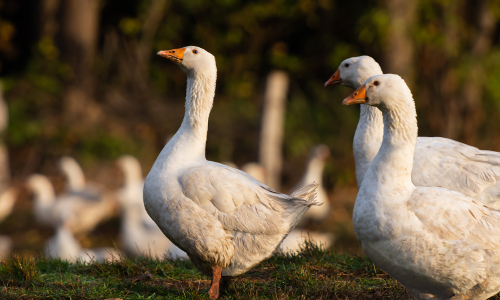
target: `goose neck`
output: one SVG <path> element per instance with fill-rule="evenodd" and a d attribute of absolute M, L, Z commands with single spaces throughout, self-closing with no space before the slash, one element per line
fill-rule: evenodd
<path fill-rule="evenodd" d="M 183 165 L 199 159 L 205 159 L 205 152 L 207 136 L 209 115 L 212 107 L 215 93 L 216 75 L 216 69 L 211 72 L 192 72 L 188 74 L 187 85 L 185 109 L 185 113 L 183 121 L 179 130 L 168 143 L 160 155 L 161 160 L 166 160 L 168 164 Z"/>
<path fill-rule="evenodd" d="M 185 114 L 183 122 L 183 126 L 206 137 L 209 115 L 212 108 L 215 92 L 216 76 L 216 72 L 193 72 L 188 75 L 186 93 L 186 101 Z"/>
<path fill-rule="evenodd" d="M 143 178 L 142 177 L 142 171 L 140 167 L 131 166 L 127 169 L 123 169 L 124 179 L 124 186 L 131 186 L 138 183 L 142 182 Z"/>
<path fill-rule="evenodd" d="M 380 108 L 383 114 L 384 130 L 384 134 L 381 147 L 370 168 L 377 173 L 375 176 L 382 177 L 386 180 L 389 179 L 396 186 L 398 182 L 411 183 L 411 174 L 413 166 L 414 154 L 418 131 L 415 108 L 413 100 L 411 101 L 398 101 L 389 105 L 381 105 Z"/>
<path fill-rule="evenodd" d="M 48 205 L 52 204 L 55 200 L 55 193 L 53 188 L 51 185 L 47 184 L 47 185 L 37 187 L 34 191 L 35 195 L 35 201 L 40 204 L 44 205 Z"/>
<path fill-rule="evenodd" d="M 324 161 L 316 157 L 310 159 L 307 165 L 304 181 L 308 183 L 314 181 L 319 184 L 322 182 L 322 178 L 324 166 L 325 165 Z"/>
<path fill-rule="evenodd" d="M 70 170 L 66 170 L 66 175 L 68 187 L 69 189 L 74 191 L 83 189 L 85 186 L 85 177 L 82 170 L 78 168 L 73 168 Z"/>
<path fill-rule="evenodd" d="M 363 104 L 360 107 L 360 117 L 354 137 L 353 142 L 354 155 L 356 171 L 356 179 L 359 188 L 365 175 L 365 174 L 379 150 L 383 139 L 384 127 L 382 113 L 378 108 Z"/>

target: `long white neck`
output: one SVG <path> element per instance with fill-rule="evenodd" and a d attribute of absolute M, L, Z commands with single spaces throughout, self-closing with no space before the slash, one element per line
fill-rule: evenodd
<path fill-rule="evenodd" d="M 415 148 L 418 131 L 416 116 L 415 106 L 413 101 L 398 101 L 388 106 L 382 105 L 380 108 L 383 114 L 384 130 L 383 141 L 379 151 L 374 159 L 363 180 L 362 191 L 372 193 L 365 189 L 367 185 L 369 190 L 379 184 L 393 188 L 413 186 L 411 179 Z"/>
<path fill-rule="evenodd" d="M 300 182 L 305 185 L 306 184 L 313 182 L 313 181 L 321 185 L 322 181 L 324 165 L 325 165 L 324 161 L 317 157 L 312 157 L 309 161 L 307 165 L 306 171 L 301 181 Z"/>
<path fill-rule="evenodd" d="M 212 108 L 215 93 L 216 79 L 216 69 L 210 69 L 203 72 L 190 72 L 188 75 L 186 96 L 185 113 L 183 121 L 179 130 L 163 149 L 158 159 L 163 156 L 168 156 L 168 163 L 182 164 L 191 162 L 197 159 L 205 159 L 205 152 L 207 136 L 209 115 Z"/>
<path fill-rule="evenodd" d="M 360 117 L 354 137 L 353 142 L 353 148 L 355 163 L 356 178 L 358 187 L 360 187 L 366 172 L 379 150 L 382 143 L 384 132 L 384 127 L 382 113 L 378 108 L 363 104 L 360 106 Z"/>
<path fill-rule="evenodd" d="M 52 204 L 55 200 L 55 192 L 53 187 L 49 180 L 45 178 L 42 178 L 44 179 L 38 181 L 32 188 L 35 195 L 35 203 L 39 206 L 47 206 Z"/>
<path fill-rule="evenodd" d="M 75 191 L 82 190 L 85 186 L 85 176 L 79 164 L 75 161 L 71 161 L 67 160 L 68 161 L 63 162 L 61 169 L 65 176 L 67 181 L 67 189 L 70 191 Z"/>
<path fill-rule="evenodd" d="M 140 163 L 137 161 L 129 161 L 126 165 L 122 166 L 122 170 L 124 175 L 124 186 L 128 186 L 143 182 L 142 169 Z"/>

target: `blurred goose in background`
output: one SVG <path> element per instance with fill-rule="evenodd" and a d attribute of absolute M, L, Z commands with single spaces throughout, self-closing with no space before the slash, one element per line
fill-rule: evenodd
<path fill-rule="evenodd" d="M 379 267 L 388 273 L 407 288 L 416 299 L 487 299 L 500 291 L 500 211 L 491 208 L 459 192 L 439 187 L 421 187 L 413 185 L 412 176 L 413 160 L 417 142 L 417 123 L 415 106 L 411 92 L 402 78 L 397 75 L 388 74 L 370 77 L 361 87 L 343 101 L 344 105 L 364 103 L 378 107 L 383 113 L 384 130 L 383 141 L 379 151 L 366 173 L 357 196 L 353 213 L 353 225 L 356 236 L 365 254 Z"/>
<path fill-rule="evenodd" d="M 500 152 L 482 150 L 450 139 L 438 137 L 418 137 L 416 147 L 412 179 L 416 186 L 440 187 L 461 192 L 482 202 L 495 209 L 500 209 Z M 353 141 L 353 150 L 355 159 L 357 184 L 360 187 L 366 172 L 379 150 L 382 143 L 384 127 L 382 113 L 378 108 L 367 105 L 361 105 L 360 117 Z M 360 87 L 364 81 L 372 76 L 382 74 L 382 70 L 376 61 L 368 56 L 361 56 L 347 59 L 343 61 L 337 70 L 324 85 L 343 85 L 356 88 Z"/>
<path fill-rule="evenodd" d="M 1 222 L 10 215 L 13 209 L 15 202 L 17 198 L 17 190 L 13 186 L 2 191 L 0 195 L 0 222 Z M 0 260 L 3 260 L 9 258 L 12 252 L 12 247 L 13 243 L 12 239 L 8 236 L 4 235 L 0 235 Z"/>
<path fill-rule="evenodd" d="M 181 127 L 160 153 L 145 181 L 144 194 L 144 201 L 147 212 L 170 240 L 186 252 L 196 267 L 205 274 L 212 277 L 212 284 L 208 294 L 212 300 L 218 298 L 220 280 L 239 275 L 244 273 L 263 260 L 271 256 L 284 238 L 292 230 L 309 207 L 315 204 L 315 185 L 311 184 L 289 196 L 277 192 L 256 180 L 246 173 L 215 162 L 207 161 L 205 157 L 208 121 L 214 98 L 217 73 L 215 57 L 203 49 L 195 46 L 189 46 L 184 48 L 159 52 L 158 54 L 175 62 L 187 75 L 186 110 Z"/>
<path fill-rule="evenodd" d="M 327 145 L 318 145 L 311 151 L 306 169 L 301 179 L 294 189 L 300 188 L 310 182 L 314 182 L 318 183 L 317 194 L 317 201 L 323 205 L 310 208 L 299 223 L 300 228 L 311 222 L 322 222 L 331 212 L 331 205 L 329 201 L 327 193 L 323 185 L 323 173 L 325 162 L 330 156 L 330 151 Z M 280 250 L 285 253 L 293 253 L 299 252 L 303 248 L 306 241 L 322 247 L 326 249 L 332 246 L 334 242 L 334 236 L 330 233 L 322 233 L 314 231 L 301 229 L 294 229 L 283 241 L 280 246 Z"/>
<path fill-rule="evenodd" d="M 12 213 L 13 208 L 15 203 L 17 199 L 17 191 L 14 187 L 10 187 L 5 189 L 0 193 L 0 222 L 1 222 Z"/>
<path fill-rule="evenodd" d="M 46 176 L 39 174 L 34 174 L 28 177 L 27 183 L 28 187 L 34 194 L 34 204 L 33 208 L 35 216 L 38 222 L 48 227 L 56 228 L 61 221 L 62 216 L 67 213 L 71 213 L 71 218 L 67 220 L 65 226 L 71 230 L 75 234 L 79 234 L 86 233 L 93 230 L 103 218 L 107 217 L 111 205 L 107 202 L 103 201 L 89 200 L 84 198 L 79 195 L 75 195 L 71 193 L 66 193 L 58 197 L 56 197 L 53 185 Z"/>
<path fill-rule="evenodd" d="M 59 258 L 59 259 L 74 263 L 78 261 L 83 262 L 90 262 L 95 261 L 99 262 L 117 260 L 120 258 L 120 253 L 112 248 L 83 249 L 74 236 L 68 222 L 67 221 L 75 218 L 69 213 L 65 213 L 57 227 L 55 235 L 46 242 L 44 249 L 44 256 L 52 258 Z"/>
<path fill-rule="evenodd" d="M 130 155 L 124 155 L 117 160 L 117 163 L 124 175 L 124 185 L 117 193 L 117 199 L 121 207 L 121 217 L 120 238 L 123 249 L 128 255 L 137 256 L 163 257 L 167 255 L 173 258 L 187 258 L 186 253 L 181 250 L 171 242 L 165 236 L 155 223 L 149 216 L 144 208 L 143 197 L 143 189 L 144 183 L 141 165 L 138 159 Z"/>
<path fill-rule="evenodd" d="M 307 183 L 314 182 L 318 183 L 317 194 L 317 201 L 323 204 L 320 206 L 311 207 L 304 216 L 302 222 L 308 219 L 311 221 L 320 222 L 324 220 L 331 212 L 331 205 L 329 201 L 328 195 L 323 185 L 323 173 L 326 161 L 330 156 L 330 149 L 325 145 L 321 144 L 314 147 L 310 153 L 305 172 L 304 173 L 301 179 L 294 188 L 295 190 L 306 185 Z"/>
<path fill-rule="evenodd" d="M 119 189 L 117 193 L 117 197 L 119 202 L 122 207 L 129 205 L 134 206 L 139 204 L 143 205 L 143 191 L 144 181 L 142 173 L 142 168 L 140 163 L 138 159 L 133 156 L 129 155 L 123 155 L 117 160 L 117 164 L 123 174 L 124 181 L 124 185 Z"/>
<path fill-rule="evenodd" d="M 94 216 L 96 219 L 100 218 L 100 222 L 114 215 L 117 208 L 117 205 L 112 193 L 106 193 L 102 187 L 94 183 L 90 183 L 86 182 L 84 173 L 79 163 L 73 158 L 68 156 L 64 156 L 59 161 L 59 167 L 61 171 L 66 179 L 66 195 L 70 196 L 79 201 L 89 201 L 92 203 L 101 203 L 101 210 L 99 214 Z"/>
<path fill-rule="evenodd" d="M 324 249 L 328 249 L 333 245 L 334 241 L 333 235 L 329 233 L 322 233 L 311 231 L 297 229 L 293 229 L 287 236 L 279 246 L 279 250 L 283 253 L 291 254 L 300 252 L 304 249 L 306 241 Z"/>
<path fill-rule="evenodd" d="M 263 165 L 260 164 L 255 162 L 251 162 L 244 164 L 241 168 L 241 170 L 253 177 L 255 179 L 262 183 L 266 184 L 266 171 Z M 312 182 L 311 180 L 309 183 Z"/>

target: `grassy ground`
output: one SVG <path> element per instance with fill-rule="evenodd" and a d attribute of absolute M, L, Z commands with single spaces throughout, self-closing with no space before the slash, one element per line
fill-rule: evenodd
<path fill-rule="evenodd" d="M 208 299 L 207 293 L 210 282 L 209 278 L 200 274 L 190 261 L 146 259 L 123 259 L 108 263 L 80 263 L 72 264 L 58 260 L 38 259 L 15 257 L 0 264 L 0 299 L 105 299 L 110 298 L 133 299 Z M 222 295 L 220 299 L 393 299 L 412 299 L 406 289 L 365 258 L 346 254 L 338 255 L 330 251 L 325 251 L 307 244 L 301 253 L 296 255 L 276 255 L 265 261 L 248 273 L 232 281 L 228 290 Z"/>

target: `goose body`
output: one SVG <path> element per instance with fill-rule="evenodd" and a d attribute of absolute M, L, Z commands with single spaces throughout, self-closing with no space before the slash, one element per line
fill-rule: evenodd
<path fill-rule="evenodd" d="M 188 255 L 197 268 L 206 275 L 212 276 L 212 286 L 209 292 L 210 298 L 218 298 L 219 284 L 221 277 L 235 276 L 244 273 L 263 260 L 271 256 L 284 238 L 290 232 L 310 206 L 316 204 L 314 191 L 315 185 L 310 185 L 296 192 L 290 196 L 278 193 L 243 172 L 224 165 L 206 160 L 205 153 L 209 114 L 213 103 L 217 71 L 214 56 L 199 47 L 190 46 L 183 48 L 159 52 L 159 54 L 175 62 L 187 75 L 186 111 L 181 127 L 160 153 L 146 179 L 144 189 L 144 201 L 147 212 L 166 236 Z"/>
<path fill-rule="evenodd" d="M 142 177 L 142 169 L 138 159 L 129 155 L 124 155 L 118 159 L 118 164 L 124 175 L 124 186 L 117 192 L 117 199 L 121 207 L 121 215 L 120 238 L 123 249 L 128 255 L 139 256 L 163 257 L 166 255 L 175 258 L 187 258 L 187 255 L 170 241 L 162 232 L 149 216 L 144 208 L 143 191 L 144 181 Z"/>
<path fill-rule="evenodd" d="M 104 217 L 107 216 L 110 209 L 110 203 L 108 202 L 87 199 L 78 194 L 66 193 L 60 196 L 56 197 L 54 189 L 52 184 L 46 176 L 39 174 L 33 174 L 27 179 L 28 186 L 34 193 L 34 203 L 33 208 L 35 216 L 38 222 L 48 227 L 56 228 L 61 221 L 64 214 L 72 214 L 72 218 L 67 221 L 67 227 L 75 234 L 85 233 L 93 230 Z"/>
<path fill-rule="evenodd" d="M 357 196 L 353 213 L 353 225 L 356 236 L 365 254 L 379 267 L 403 284 L 416 299 L 487 299 L 500 291 L 500 211 L 495 210 L 474 199 L 459 192 L 437 187 L 419 187 L 412 183 L 413 158 L 417 141 L 417 131 L 416 112 L 411 92 L 399 76 L 390 74 L 374 76 L 368 79 L 364 85 L 344 100 L 343 104 L 364 103 L 378 107 L 383 112 L 384 133 L 381 147 L 366 173 Z"/>
<path fill-rule="evenodd" d="M 417 137 L 412 178 L 416 186 L 440 187 L 461 192 L 482 202 L 495 209 L 500 209 L 500 152 L 482 150 L 450 139 L 438 137 Z M 380 149 L 383 140 L 384 128 L 382 113 L 377 107 L 361 104 L 360 116 L 353 142 L 353 150 L 355 159 L 357 184 L 360 187 L 366 172 Z M 339 84 L 359 88 L 365 80 L 372 76 L 382 74 L 382 70 L 376 61 L 367 55 L 344 60 L 331 78 L 326 82 L 325 86 Z"/>
<path fill-rule="evenodd" d="M 112 248 L 106 248 L 84 249 L 82 248 L 70 230 L 63 223 L 57 227 L 55 235 L 46 242 L 44 249 L 44 256 L 52 258 L 58 258 L 62 260 L 74 263 L 78 261 L 83 262 L 90 262 L 95 261 L 99 262 L 116 260 L 120 258 L 119 252 Z"/>

